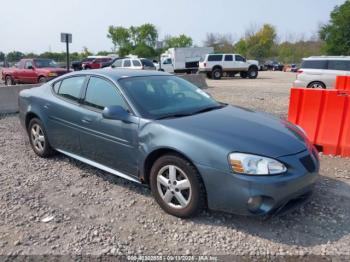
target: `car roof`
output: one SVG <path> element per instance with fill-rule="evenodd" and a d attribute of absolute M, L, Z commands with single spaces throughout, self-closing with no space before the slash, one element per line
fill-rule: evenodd
<path fill-rule="evenodd" d="M 173 75 L 165 72 L 150 70 L 136 70 L 120 68 L 116 69 L 105 68 L 103 69 L 88 70 L 73 72 L 65 75 L 63 76 L 85 75 L 94 75 L 103 76 L 115 80 L 113 81 L 117 81 L 120 79 L 132 77 L 153 76 L 169 76 Z"/>
<path fill-rule="evenodd" d="M 311 60 L 350 60 L 350 56 L 310 56 L 312 57 L 304 58 L 302 59 L 306 61 Z"/>

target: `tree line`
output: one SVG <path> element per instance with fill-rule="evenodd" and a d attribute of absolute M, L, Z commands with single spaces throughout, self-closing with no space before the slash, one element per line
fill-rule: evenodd
<path fill-rule="evenodd" d="M 318 35 L 305 40 L 302 38 L 298 40 L 290 41 L 278 41 L 278 36 L 275 27 L 269 24 L 265 24 L 259 28 L 248 29 L 241 38 L 235 39 L 229 34 L 208 33 L 203 43 L 204 46 L 213 47 L 215 52 L 220 53 L 238 53 L 245 56 L 250 59 L 255 59 L 261 62 L 268 60 L 277 60 L 284 63 L 299 63 L 303 57 L 315 55 L 350 55 L 350 0 L 348 0 L 342 5 L 336 6 L 331 13 L 329 23 L 320 26 Z M 188 47 L 193 46 L 193 39 L 189 36 L 183 34 L 176 36 L 166 35 L 162 41 L 158 41 L 159 37 L 158 31 L 155 25 L 147 23 L 139 26 L 131 26 L 127 28 L 120 26 L 109 26 L 107 36 L 111 40 L 113 47 L 111 52 L 107 51 L 100 51 L 95 55 L 106 55 L 110 53 L 118 53 L 120 57 L 132 54 L 140 57 L 155 58 L 169 48 L 174 47 Z M 63 52 L 45 52 L 41 54 L 29 53 L 25 54 L 18 51 L 14 51 L 6 54 L 6 60 L 10 62 L 16 62 L 22 58 L 31 57 L 49 58 L 58 61 L 64 61 L 66 54 Z M 72 60 L 80 60 L 92 54 L 85 46 L 81 52 L 75 52 L 70 54 Z M 5 57 L 4 53 L 0 51 L 0 61 L 4 61 Z"/>

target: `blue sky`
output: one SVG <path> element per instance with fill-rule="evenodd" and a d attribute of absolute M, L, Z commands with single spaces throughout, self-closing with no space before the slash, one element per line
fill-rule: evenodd
<path fill-rule="evenodd" d="M 74 51 L 81 51 L 84 45 L 94 52 L 101 50 L 110 50 L 112 46 L 111 41 L 106 37 L 108 25 L 118 25 L 127 27 L 131 25 L 138 25 L 149 22 L 156 25 L 161 38 L 165 35 L 175 35 L 183 33 L 191 36 L 196 44 L 201 45 L 207 32 L 215 32 L 225 34 L 230 34 L 237 39 L 250 27 L 259 26 L 265 23 L 270 23 L 275 26 L 281 39 L 303 36 L 308 37 L 316 33 L 319 25 L 328 21 L 330 13 L 334 6 L 342 4 L 346 0 L 213 0 L 178 0 L 174 1 L 164 0 L 73 0 L 0 0 L 1 11 L 0 16 L 0 51 L 8 52 L 15 50 L 26 52 L 63 51 L 65 47 L 60 42 L 60 32 L 69 32 L 73 34 L 73 42 L 70 48 Z"/>

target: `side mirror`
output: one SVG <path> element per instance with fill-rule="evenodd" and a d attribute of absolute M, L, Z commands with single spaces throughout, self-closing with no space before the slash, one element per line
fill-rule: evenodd
<path fill-rule="evenodd" d="M 105 107 L 102 113 L 103 118 L 113 120 L 118 120 L 122 121 L 126 123 L 134 123 L 135 121 L 135 117 L 134 117 L 122 107 L 120 106 L 107 106 L 109 107 Z"/>
<path fill-rule="evenodd" d="M 111 66 L 111 68 L 115 68 L 116 67 L 113 63 Z"/>
<path fill-rule="evenodd" d="M 33 70 L 34 69 L 33 66 L 29 65 L 28 68 L 29 69 Z"/>

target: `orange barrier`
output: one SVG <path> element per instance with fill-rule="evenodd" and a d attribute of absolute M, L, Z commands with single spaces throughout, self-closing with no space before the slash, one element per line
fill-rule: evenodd
<path fill-rule="evenodd" d="M 346 156 L 350 157 L 350 115 L 348 112 L 350 109 L 350 91 L 315 89 L 293 88 L 292 87 L 291 92 L 288 119 L 289 121 L 302 127 L 305 131 L 311 142 L 321 148 L 324 154 L 328 154 Z"/>
<path fill-rule="evenodd" d="M 338 90 L 345 90 L 350 91 L 350 77 L 348 76 L 337 76 L 336 80 L 336 84 L 335 88 Z"/>

